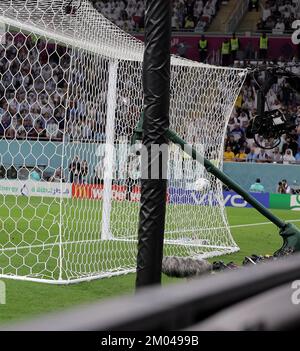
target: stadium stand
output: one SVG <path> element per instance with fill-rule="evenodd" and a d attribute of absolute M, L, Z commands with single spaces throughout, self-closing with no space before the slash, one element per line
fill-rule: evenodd
<path fill-rule="evenodd" d="M 264 31 L 273 32 L 274 34 L 278 34 L 292 31 L 292 24 L 297 18 L 297 13 L 299 13 L 300 5 L 300 0 L 267 0 L 263 6 L 262 15 L 260 20 L 257 24 L 257 31 Z"/>
<path fill-rule="evenodd" d="M 0 129 L 0 135 L 4 135 L 8 138 L 35 138 L 59 140 L 63 137 L 61 131 L 64 126 L 65 108 L 64 108 L 66 97 L 67 85 L 65 78 L 66 71 L 70 64 L 69 55 L 62 46 L 54 55 L 54 49 L 46 45 L 46 43 L 40 40 L 37 47 L 33 45 L 33 38 L 23 36 L 17 33 L 6 33 L 6 46 L 0 45 L 0 72 L 1 76 L 0 87 L 0 92 L 2 97 L 0 101 L 0 114 L 1 118 Z"/>
<path fill-rule="evenodd" d="M 174 0 L 173 4 L 174 8 L 172 19 L 172 26 L 173 30 L 188 31 L 197 31 L 197 32 L 206 30 L 219 9 L 220 0 Z M 144 24 L 144 1 L 138 0 L 124 0 L 118 1 L 94 0 L 94 5 L 97 9 L 121 28 L 127 31 L 139 31 L 143 30 Z"/>
<path fill-rule="evenodd" d="M 66 106 L 67 84 L 65 79 L 70 63 L 70 58 L 65 48 L 59 47 L 55 50 L 43 40 L 39 40 L 38 46 L 34 47 L 34 38 L 24 38 L 21 34 L 6 33 L 6 45 L 0 45 L 0 92 L 2 97 L 0 101 L 0 137 L 23 139 L 34 139 L 60 141 L 63 136 L 62 130 L 66 129 L 69 140 L 73 140 L 93 138 L 98 141 L 105 141 L 105 135 L 99 124 L 95 124 L 95 119 L 91 118 L 93 114 L 97 113 L 97 106 L 81 106 L 75 99 Z M 252 139 L 245 138 L 245 132 L 250 120 L 256 113 L 256 103 L 255 82 L 250 77 L 246 82 L 237 102 L 229 122 L 227 136 L 225 142 L 225 149 L 230 147 L 235 157 L 224 158 L 225 161 L 257 162 L 300 163 L 300 128 L 287 135 L 283 136 L 279 148 L 279 156 L 275 150 L 267 150 L 262 154 Z M 220 7 L 220 0 L 175 0 L 172 22 L 173 30 L 188 31 L 194 31 L 205 30 Z M 144 2 L 131 0 L 119 1 L 94 0 L 94 6 L 102 13 L 126 31 L 142 31 L 143 27 L 144 7 Z M 271 31 L 275 28 L 280 29 L 278 23 L 283 23 L 285 31 L 291 29 L 291 24 L 300 6 L 300 0 L 278 1 L 267 0 L 263 5 L 262 16 L 258 29 Z M 279 79 L 277 83 L 273 86 L 267 98 L 269 109 L 280 108 L 300 119 L 300 96 L 291 90 L 286 84 L 284 79 Z M 299 62 L 299 58 L 295 56 L 292 63 L 283 62 L 278 64 L 290 64 Z M 300 73 L 300 66 L 294 66 L 294 73 Z M 286 155 L 286 149 L 291 149 L 291 155 Z M 237 65 L 242 66 L 248 64 L 244 61 Z"/>

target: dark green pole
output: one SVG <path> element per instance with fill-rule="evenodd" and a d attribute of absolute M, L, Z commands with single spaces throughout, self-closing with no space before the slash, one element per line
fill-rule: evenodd
<path fill-rule="evenodd" d="M 250 194 L 228 176 L 216 167 L 208 160 L 197 152 L 193 147 L 178 136 L 175 132 L 168 129 L 166 132 L 166 138 L 181 147 L 183 151 L 190 155 L 195 160 L 203 164 L 207 171 L 212 174 L 230 188 L 240 195 L 259 212 L 273 223 L 280 229 L 279 233 L 283 240 L 282 247 L 273 254 L 276 256 L 285 255 L 296 251 L 300 251 L 300 229 L 295 226 L 294 224 L 285 222 L 276 216 L 259 202 Z M 132 140 L 133 144 L 137 140 L 141 139 L 142 135 L 142 126 L 144 115 L 142 114 L 139 122 L 133 136 Z"/>
<path fill-rule="evenodd" d="M 244 199 L 278 227 L 282 229 L 286 227 L 286 223 L 277 217 L 270 211 L 266 208 L 251 195 L 224 173 L 222 172 L 216 167 L 208 160 L 202 156 L 190 145 L 178 136 L 175 132 L 168 130 L 167 132 L 167 136 L 169 140 L 178 145 L 189 155 L 195 160 L 200 161 L 204 166 L 208 172 L 212 174 L 226 185 L 244 198 Z"/>
<path fill-rule="evenodd" d="M 194 159 L 202 163 L 208 172 L 212 174 L 230 188 L 240 195 L 259 212 L 277 226 L 280 230 L 279 234 L 280 234 L 283 240 L 282 247 L 273 254 L 276 256 L 282 256 L 296 251 L 300 251 L 300 231 L 293 223 L 287 223 L 283 221 L 266 208 L 251 195 L 224 173 L 216 167 L 208 160 L 201 155 L 190 145 L 178 136 L 175 132 L 168 130 L 167 133 L 167 138 L 174 143 L 179 145 L 184 151 Z"/>

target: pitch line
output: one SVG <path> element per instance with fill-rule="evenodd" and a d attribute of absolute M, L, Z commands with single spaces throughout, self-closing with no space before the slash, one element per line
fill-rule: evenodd
<path fill-rule="evenodd" d="M 61 242 L 56 242 L 44 244 L 32 245 L 17 247 L 19 246 L 4 248 L 0 248 L 0 252 L 7 251 L 11 251 L 27 249 L 41 248 L 46 249 L 44 248 L 62 245 L 69 245 L 85 243 L 100 243 L 102 239 L 90 239 L 88 240 L 84 240 L 65 242 L 59 243 Z M 235 225 L 229 226 L 229 228 L 233 228 L 251 227 L 265 225 L 274 225 L 273 223 L 269 221 L 270 222 L 262 222 L 245 224 L 239 225 Z M 119 238 L 115 238 L 111 241 L 127 241 L 127 240 L 131 242 L 131 240 Z M 287 223 L 293 223 L 300 222 L 300 218 L 299 220 L 286 220 Z M 224 229 L 228 228 L 228 227 L 220 227 L 216 228 L 207 228 L 210 229 Z M 208 245 L 208 247 L 214 247 L 209 245 Z M 203 246 L 202 244 L 201 247 Z"/>
<path fill-rule="evenodd" d="M 208 228 L 193 228 L 182 230 L 170 231 L 166 230 L 165 233 L 168 234 L 186 233 L 199 232 L 204 231 L 208 231 L 221 230 L 230 228 L 230 229 L 256 226 L 265 225 L 272 225 L 276 226 L 275 224 L 269 221 L 268 222 L 264 222 L 252 223 L 238 225 L 224 226 Z M 299 220 L 287 220 L 284 222 L 291 223 L 300 222 L 300 218 Z"/>
<path fill-rule="evenodd" d="M 275 227 L 275 224 L 269 221 L 269 222 L 250 223 L 249 224 L 235 225 L 229 226 L 229 228 L 237 228 L 248 227 L 264 225 L 274 225 Z M 299 220 L 286 220 L 286 222 L 291 223 L 293 223 L 300 222 L 300 218 Z"/>

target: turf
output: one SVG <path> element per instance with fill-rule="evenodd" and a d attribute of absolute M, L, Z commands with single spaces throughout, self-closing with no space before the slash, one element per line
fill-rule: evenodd
<path fill-rule="evenodd" d="M 138 220 L 138 203 L 126 201 L 112 201 L 110 228 L 114 240 L 102 240 L 102 202 L 88 199 L 64 199 L 44 197 L 8 196 L 1 196 L 0 201 L 0 274 L 25 276 L 37 279 L 56 280 L 61 278 L 62 280 L 79 279 L 88 274 L 95 274 L 106 275 L 134 269 L 136 258 L 136 240 Z M 234 246 L 224 225 L 224 218 L 218 206 L 169 204 L 167 211 L 164 254 L 168 256 L 196 256 L 214 251 L 228 252 L 228 249 L 220 248 Z M 210 228 L 215 228 L 213 235 Z"/>
<path fill-rule="evenodd" d="M 59 286 L 28 282 L 9 280 L 5 280 L 6 288 L 7 301 L 6 305 L 0 305 L 0 323 L 5 323 L 15 320 L 26 319 L 42 313 L 58 310 L 87 302 L 134 292 L 135 274 L 128 275 L 115 277 L 72 285 L 66 286 Z M 280 247 L 281 241 L 275 226 L 263 223 L 267 222 L 264 217 L 258 214 L 252 209 L 241 209 L 227 208 L 232 234 L 240 249 L 237 253 L 218 258 L 226 262 L 233 261 L 239 263 L 243 260 L 244 256 L 254 253 L 259 254 L 270 254 Z M 283 211 L 277 210 L 273 212 L 282 218 L 288 220 L 300 220 L 300 213 L 295 211 Z M 163 277 L 163 283 L 168 284 L 177 280 Z M 46 229 L 54 223 L 50 222 L 44 224 Z M 30 234 L 34 233 L 34 227 L 27 229 Z M 11 221 L 9 225 L 14 226 L 11 228 L 16 228 L 16 224 Z M 261 225 L 247 226 L 249 224 L 255 224 L 262 223 Z M 12 216 L 13 205 L 9 210 Z M 15 213 L 13 217 L 17 218 L 19 213 Z M 299 221 L 296 225 L 300 226 Z M 53 216 L 57 215 L 53 212 Z"/>

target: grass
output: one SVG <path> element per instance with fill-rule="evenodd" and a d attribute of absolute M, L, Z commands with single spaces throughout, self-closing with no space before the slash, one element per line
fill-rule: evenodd
<path fill-rule="evenodd" d="M 53 311 L 88 302 L 134 292 L 135 274 L 121 276 L 66 286 L 61 286 L 10 280 L 5 279 L 7 300 L 6 305 L 0 305 L 0 323 L 5 323 L 15 320 L 25 319 L 43 313 Z M 280 247 L 281 241 L 276 227 L 270 224 L 264 224 L 267 220 L 252 209 L 246 209 L 228 208 L 227 211 L 234 239 L 240 248 L 240 252 L 211 260 L 221 259 L 227 262 L 232 261 L 241 263 L 245 255 L 255 254 L 271 254 Z M 17 221 L 28 207 L 22 203 L 15 197 L 8 205 L 7 198 L 4 206 L 0 207 L 0 219 L 3 227 L 0 234 L 11 235 L 10 240 L 14 240 L 15 243 L 20 244 L 24 241 L 24 236 L 34 244 L 41 240 L 47 239 L 49 244 L 55 242 L 57 236 L 49 237 L 49 229 L 56 230 L 54 226 L 57 213 L 53 208 L 56 204 L 52 204 L 52 211 L 46 222 L 38 222 L 38 218 L 42 218 L 41 208 L 46 204 L 40 204 L 36 198 L 37 203 L 31 204 L 31 210 L 27 215 L 33 219 L 33 224 Z M 69 221 L 74 231 L 74 239 L 80 237 L 80 232 L 85 230 L 82 223 L 82 216 L 99 215 L 99 208 L 94 202 L 85 214 L 76 213 L 76 206 L 70 208 Z M 277 210 L 273 212 L 285 220 L 299 220 L 300 212 Z M 127 223 L 121 220 L 127 215 L 126 208 L 118 208 L 118 211 L 124 212 L 124 217 L 119 218 L 120 225 L 133 227 L 136 223 Z M 39 252 L 40 265 L 45 267 L 46 257 L 45 252 Z M 73 267 L 82 265 L 84 261 L 80 262 L 78 252 Z M 163 277 L 163 283 L 168 284 L 177 280 Z M 34 230 L 42 223 L 45 230 L 40 232 Z M 4 220 L 8 214 L 14 220 L 6 223 Z M 118 257 L 123 260 L 127 254 L 126 250 Z M 107 260 L 113 259 L 118 260 L 115 252 L 114 256 L 106 257 Z M 98 224 L 92 224 L 95 231 L 100 231 Z M 114 248 L 110 246 L 110 255 L 113 255 Z M 4 239 L 2 235 L 0 244 L 5 245 Z M 256 224 L 261 223 L 261 225 L 247 226 L 249 224 Z M 295 224 L 300 225 L 300 221 Z M 29 259 L 28 266 L 31 263 Z"/>
<path fill-rule="evenodd" d="M 110 228 L 115 240 L 100 240 L 102 229 L 102 202 L 88 199 L 66 199 L 61 201 L 56 198 L 46 198 L 19 196 L 1 196 L 0 201 L 0 274 L 26 276 L 50 280 L 62 278 L 64 280 L 77 279 L 92 273 L 99 274 L 115 273 L 121 270 L 127 271 L 135 269 L 136 253 L 136 237 L 138 221 L 138 203 L 123 201 L 112 201 Z M 218 207 L 183 205 L 169 205 L 167 213 L 165 237 L 166 238 L 165 255 L 193 256 L 217 250 L 214 246 L 234 246 L 224 225 L 222 213 Z M 212 237 L 210 228 L 216 228 Z M 226 252 L 225 248 L 218 251 Z M 177 245 L 180 241 L 184 245 Z"/>

